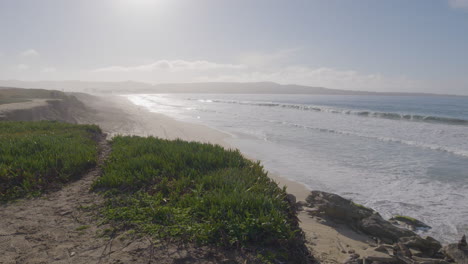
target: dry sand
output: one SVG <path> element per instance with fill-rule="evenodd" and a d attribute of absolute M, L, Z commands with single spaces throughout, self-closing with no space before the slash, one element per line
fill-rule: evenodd
<path fill-rule="evenodd" d="M 91 114 L 78 121 L 82 123 L 93 123 L 97 124 L 111 137 L 118 135 L 128 135 L 151 136 L 168 139 L 180 139 L 190 141 L 195 141 L 208 143 L 219 144 L 225 147 L 229 147 L 223 140 L 230 136 L 223 133 L 205 126 L 186 123 L 177 121 L 164 115 L 149 112 L 143 108 L 132 104 L 127 98 L 120 96 L 113 96 L 99 97 L 82 94 L 78 94 L 77 97 L 91 109 Z"/>
<path fill-rule="evenodd" d="M 177 121 L 161 114 L 152 113 L 141 107 L 134 105 L 127 99 L 121 96 L 103 97 L 95 98 L 82 95 L 80 99 L 85 102 L 91 108 L 95 110 L 92 118 L 87 118 L 87 122 L 91 121 L 100 125 L 103 130 L 111 136 L 116 134 L 129 135 L 153 136 L 170 139 L 178 138 L 190 141 L 197 141 L 218 144 L 228 148 L 233 148 L 225 140 L 229 135 L 205 126 Z M 350 254 L 357 253 L 362 256 L 378 255 L 372 248 L 374 241 L 365 235 L 359 234 L 345 226 L 327 223 L 321 219 L 312 217 L 305 211 L 300 211 L 299 216 L 301 227 L 305 233 L 309 248 L 317 259 L 323 263 L 342 263 L 349 258 Z M 288 192 L 294 195 L 298 201 L 304 201 L 310 192 L 306 186 L 278 175 L 269 173 L 269 176 L 280 186 L 286 186 Z M 256 157 L 247 157 L 253 159 Z"/>
<path fill-rule="evenodd" d="M 48 105 L 47 100 L 49 99 L 33 99 L 33 100 L 25 102 L 12 103 L 6 104 L 0 104 L 0 120 L 7 112 L 19 110 L 28 109 L 44 106 Z"/>

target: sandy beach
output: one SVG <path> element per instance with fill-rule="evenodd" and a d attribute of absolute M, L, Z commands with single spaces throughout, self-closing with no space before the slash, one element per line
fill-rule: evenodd
<path fill-rule="evenodd" d="M 5 223 L 0 222 L 0 249 L 4 248 L 10 253 L 0 259 L 0 263 L 13 263 L 14 259 L 68 259 L 78 254 L 74 263 L 87 263 L 91 260 L 108 261 L 102 263 L 113 263 L 117 258 L 134 263 L 153 258 L 156 251 L 159 258 L 157 263 L 172 263 L 176 259 L 182 259 L 191 254 L 197 255 L 203 263 L 219 263 L 218 259 L 227 257 L 231 252 L 219 252 L 209 257 L 202 255 L 208 252 L 213 253 L 212 249 L 195 247 L 177 248 L 165 245 L 154 246 L 150 240 L 143 238 L 131 239 L 128 244 L 123 244 L 113 239 L 109 241 L 95 237 L 95 233 L 100 229 L 91 211 L 82 211 L 81 203 L 102 204 L 102 198 L 95 193 L 88 191 L 94 179 L 100 175 L 100 167 L 98 166 L 81 179 L 60 190 L 35 199 L 4 206 L 0 214 Z M 405 248 L 393 239 L 391 243 L 385 240 L 385 234 L 396 232 L 394 226 L 382 218 L 377 212 L 333 194 L 322 193 L 310 189 L 298 182 L 290 180 L 287 176 L 270 173 L 267 175 L 281 187 L 286 187 L 287 192 L 294 196 L 300 227 L 304 233 L 306 244 L 314 258 L 320 263 L 355 263 L 359 260 L 371 263 L 396 263 L 395 246 Z M 108 140 L 117 135 L 152 136 L 165 139 L 179 139 L 220 145 L 227 149 L 235 148 L 229 142 L 231 135 L 207 126 L 179 121 L 158 113 L 154 113 L 134 104 L 124 96 L 110 95 L 93 95 L 76 93 L 75 95 L 83 104 L 75 100 L 64 102 L 60 108 L 56 108 L 56 104 L 43 105 L 38 102 L 2 105 L 2 109 L 12 118 L 6 120 L 15 120 L 24 114 L 25 120 L 63 120 L 67 122 L 99 125 L 105 134 L 100 140 L 100 159 L 103 163 L 111 149 Z M 381 219 L 377 226 L 378 234 L 372 237 L 363 233 L 376 234 L 356 227 L 355 217 L 358 210 L 361 215 L 370 211 L 372 215 Z M 45 255 L 41 249 L 44 245 L 48 248 L 55 248 L 51 255 Z M 429 238 L 426 242 L 419 237 L 403 237 L 429 243 L 435 239 Z M 402 257 L 416 254 L 415 259 L 424 254 L 417 250 Z M 337 200 L 319 200 L 326 196 L 339 198 Z M 59 247 L 57 243 L 66 243 L 66 251 Z M 319 205 L 324 202 L 329 209 L 322 210 Z M 258 160 L 256 156 L 243 155 L 249 159 Z M 86 232 L 79 231 L 82 226 L 89 227 Z M 92 241 L 86 245 L 79 241 Z M 435 246 L 441 248 L 439 242 L 435 241 Z M 428 252 L 425 245 L 421 251 Z M 348 218 L 339 218 L 345 213 Z M 346 201 L 340 205 L 339 199 Z M 369 215 L 366 219 L 376 219 Z M 423 253 L 432 256 L 434 253 Z M 59 227 L 54 223 L 62 223 Z"/>
<path fill-rule="evenodd" d="M 168 139 L 179 139 L 217 144 L 227 148 L 233 148 L 225 141 L 230 135 L 202 125 L 181 122 L 161 114 L 150 112 L 143 108 L 135 105 L 123 96 L 91 96 L 84 94 L 75 95 L 91 109 L 90 114 L 77 121 L 84 123 L 97 123 L 109 137 L 117 135 L 127 135 L 150 136 Z M 299 212 L 298 216 L 301 222 L 301 228 L 305 233 L 309 248 L 314 256 L 322 263 L 342 263 L 349 258 L 350 254 L 356 253 L 363 257 L 378 254 L 370 247 L 376 244 L 370 237 L 357 233 L 346 226 L 328 223 L 321 219 L 309 216 L 306 209 Z M 283 176 L 269 173 L 270 177 L 282 187 L 286 185 L 288 193 L 293 194 L 298 201 L 304 201 L 310 192 L 307 187 L 297 182 L 290 180 Z M 247 157 L 254 160 L 254 157 Z"/>

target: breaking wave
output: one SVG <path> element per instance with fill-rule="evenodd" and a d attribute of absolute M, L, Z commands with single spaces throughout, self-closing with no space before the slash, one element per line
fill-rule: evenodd
<path fill-rule="evenodd" d="M 386 142 L 392 142 L 421 148 L 450 153 L 455 155 L 464 157 L 468 157 L 468 151 L 459 150 L 447 147 L 445 147 L 433 144 L 428 144 L 414 141 L 398 139 L 394 138 L 365 135 L 363 134 L 351 132 L 324 128 L 314 127 L 299 124 L 284 122 L 282 124 L 295 127 L 329 133 L 353 136 L 364 138 L 368 138 Z"/>
<path fill-rule="evenodd" d="M 406 114 L 391 112 L 381 112 L 362 110 L 355 110 L 335 108 L 311 105 L 297 104 L 289 104 L 269 102 L 242 101 L 234 100 L 211 100 L 189 99 L 190 100 L 196 100 L 205 103 L 224 103 L 231 104 L 248 105 L 264 107 L 278 107 L 290 109 L 295 109 L 304 111 L 325 112 L 329 113 L 353 115 L 368 117 L 398 120 L 435 123 L 454 125 L 468 125 L 468 120 L 462 119 L 428 115 Z"/>

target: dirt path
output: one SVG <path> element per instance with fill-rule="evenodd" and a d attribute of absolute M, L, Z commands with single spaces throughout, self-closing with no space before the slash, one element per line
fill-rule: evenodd
<path fill-rule="evenodd" d="M 175 243 L 157 242 L 149 237 L 130 237 L 123 234 L 113 238 L 98 236 L 109 226 L 97 226 L 100 220 L 97 214 L 98 210 L 92 206 L 99 205 L 103 202 L 103 198 L 96 193 L 90 192 L 90 188 L 95 178 L 100 176 L 102 172 L 100 167 L 111 151 L 109 145 L 104 136 L 100 140 L 99 145 L 100 153 L 98 166 L 90 171 L 79 180 L 69 184 L 58 191 L 33 199 L 26 199 L 7 205 L 0 206 L 0 264 L 11 264 L 15 263 L 28 264 L 53 264 L 72 263 L 76 264 L 145 263 L 167 264 L 172 263 L 248 263 L 243 261 L 250 258 L 236 252 L 222 251 L 216 248 L 202 247 Z"/>
<path fill-rule="evenodd" d="M 0 207 L 0 263 L 85 263 L 89 260 L 97 260 L 100 256 L 99 250 L 105 243 L 104 239 L 96 239 L 96 233 L 95 218 L 90 211 L 83 209 L 102 202 L 102 198 L 98 194 L 89 191 L 93 180 L 101 174 L 100 166 L 107 157 L 111 148 L 103 135 L 99 143 L 99 165 L 90 171 L 81 179 L 66 186 L 60 190 L 34 199 L 27 199 Z M 82 261 L 71 261 L 74 257 L 82 259 Z"/>

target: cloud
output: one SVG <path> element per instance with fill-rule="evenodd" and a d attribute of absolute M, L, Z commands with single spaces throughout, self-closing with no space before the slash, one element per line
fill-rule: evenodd
<path fill-rule="evenodd" d="M 24 64 L 20 64 L 16 66 L 16 69 L 23 71 L 23 70 L 27 70 L 31 67 L 28 65 Z"/>
<path fill-rule="evenodd" d="M 453 8 L 455 8 L 468 9 L 468 0 L 448 0 L 449 5 Z"/>
<path fill-rule="evenodd" d="M 41 55 L 34 49 L 29 49 L 27 50 L 26 50 L 20 53 L 20 56 L 23 57 L 37 57 Z"/>
<path fill-rule="evenodd" d="M 53 73 L 57 71 L 57 69 L 53 67 L 46 67 L 42 69 L 41 72 L 44 73 Z"/>
<path fill-rule="evenodd" d="M 208 70 L 231 69 L 242 69 L 246 67 L 244 65 L 234 64 L 223 64 L 200 60 L 195 61 L 177 60 L 160 60 L 153 63 L 136 66 L 112 66 L 96 69 L 92 72 L 124 72 L 128 73 L 135 72 L 151 72 L 164 70 L 165 71 L 204 71 Z"/>

